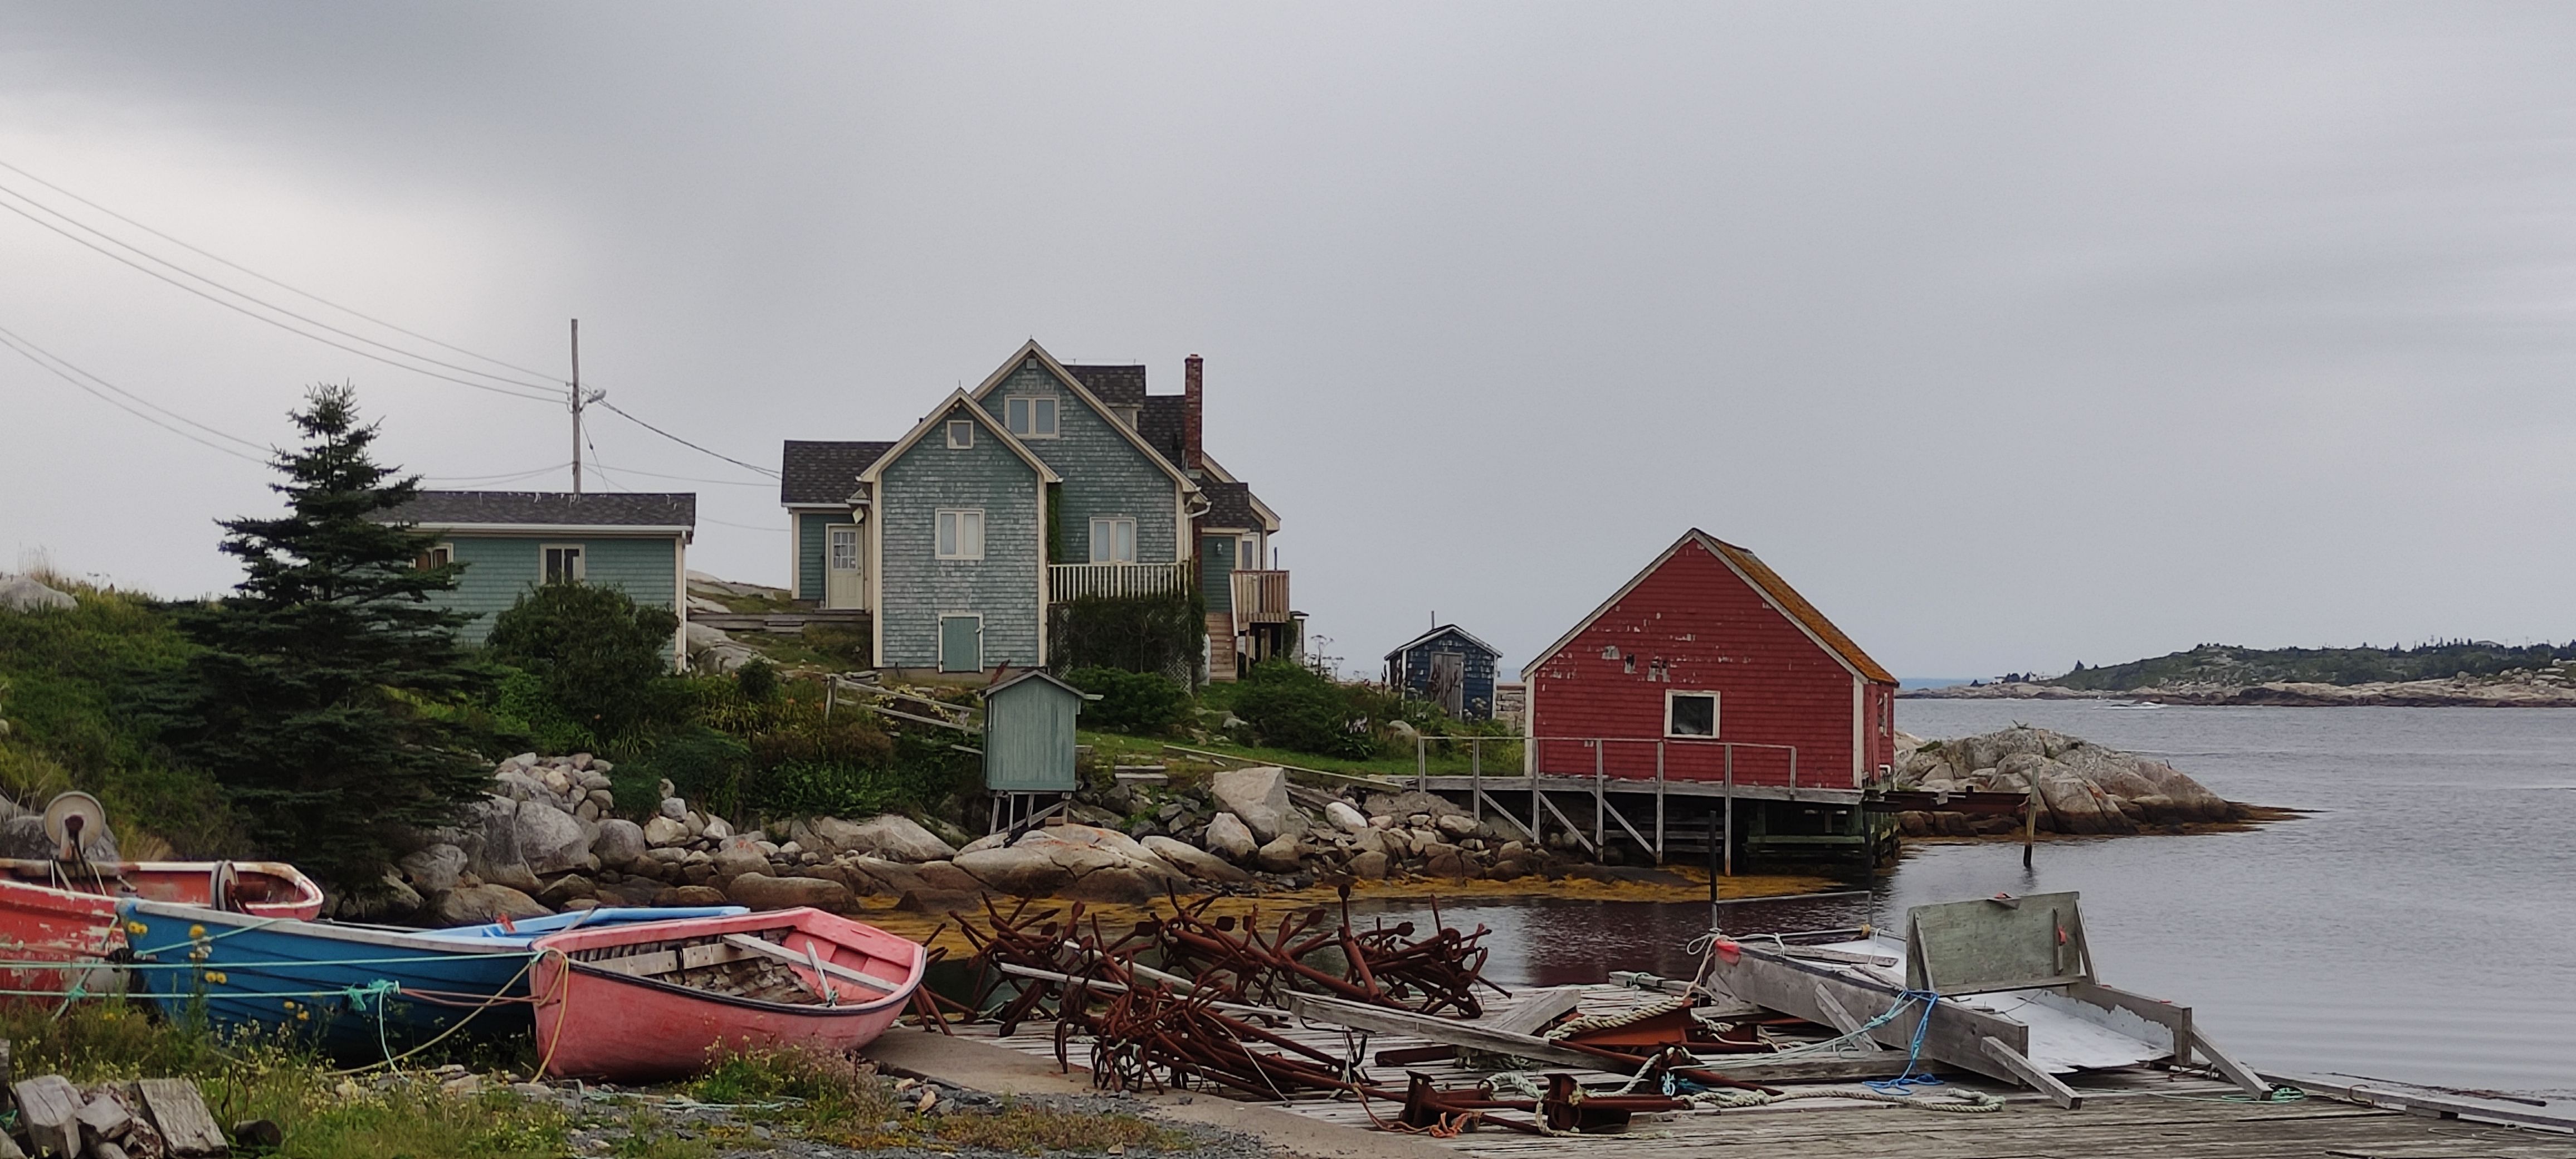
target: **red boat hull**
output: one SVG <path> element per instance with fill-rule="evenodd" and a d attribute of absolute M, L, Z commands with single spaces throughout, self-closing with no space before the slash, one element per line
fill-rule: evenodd
<path fill-rule="evenodd" d="M 802 1047 L 838 1053 L 863 1047 L 887 1030 L 905 1009 L 924 972 L 923 948 L 910 940 L 818 910 L 795 910 L 579 930 L 539 939 L 531 983 L 540 1056 L 549 1075 L 632 1082 L 674 1078 L 698 1072 L 725 1054 L 755 1049 Z M 777 931 L 784 949 L 882 980 L 892 992 L 833 1006 L 772 1002 L 697 989 L 654 978 L 631 976 L 578 960 L 584 952 Z M 864 988 L 845 980 L 832 984 L 839 995 L 866 994 Z M 815 972 L 802 966 L 791 968 L 802 984 L 815 985 Z"/>
<path fill-rule="evenodd" d="M 262 862 L 133 862 L 96 865 L 77 877 L 54 862 L 0 859 L 0 955 L 13 962 L 98 962 L 125 942 L 115 919 L 120 896 L 203 906 L 215 901 L 215 884 L 220 872 L 230 885 L 227 909 L 257 916 L 311 920 L 324 904 L 320 888 L 288 864 Z M 85 978 L 80 972 L 40 967 L 0 967 L 0 998 L 39 998 L 68 992 L 76 981 L 91 993 L 112 985 L 104 978 Z"/>

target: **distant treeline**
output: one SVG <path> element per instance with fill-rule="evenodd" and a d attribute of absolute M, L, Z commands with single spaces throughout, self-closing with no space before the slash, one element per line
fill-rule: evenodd
<path fill-rule="evenodd" d="M 2484 641 L 2453 640 L 2408 647 L 2258 649 L 2206 643 L 2186 651 L 2112 666 L 2089 668 L 2080 663 L 2067 674 L 2040 682 L 2074 689 L 2118 691 L 2188 684 L 2252 685 L 2280 681 L 2345 685 L 2449 678 L 2457 675 L 2490 676 L 2518 669 L 2539 669 L 2576 660 L 2576 643 L 2510 646 Z"/>

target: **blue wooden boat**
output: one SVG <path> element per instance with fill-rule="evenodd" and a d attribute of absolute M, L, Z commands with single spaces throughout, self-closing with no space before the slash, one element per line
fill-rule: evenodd
<path fill-rule="evenodd" d="M 126 899 L 117 909 L 132 959 L 129 992 L 150 998 L 168 1018 L 188 1018 L 199 1011 L 216 1028 L 289 1034 L 350 1055 L 397 1051 L 469 1022 L 468 1031 L 483 1037 L 531 1030 L 526 981 L 535 954 L 522 940 L 457 938 L 372 926 L 251 916 L 186 905 Z"/>

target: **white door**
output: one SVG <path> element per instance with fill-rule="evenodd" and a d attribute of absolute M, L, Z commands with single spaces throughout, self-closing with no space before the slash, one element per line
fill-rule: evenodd
<path fill-rule="evenodd" d="M 858 609 L 864 605 L 864 592 L 860 530 L 856 524 L 831 525 L 827 529 L 827 573 L 823 606 L 828 609 Z"/>

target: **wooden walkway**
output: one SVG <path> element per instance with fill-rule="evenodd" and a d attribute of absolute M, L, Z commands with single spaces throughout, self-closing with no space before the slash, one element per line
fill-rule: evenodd
<path fill-rule="evenodd" d="M 1853 1083 L 1782 1087 L 1802 1097 L 1759 1107 L 1640 1116 L 1624 1131 L 1601 1135 L 1537 1137 L 1489 1127 L 1438 1142 L 1458 1152 L 1495 1159 L 1670 1159 L 1706 1155 L 1896 1159 L 2126 1159 L 2130 1157 L 2285 1156 L 2324 1159 L 2576 1159 L 2576 1135 L 2408 1114 L 2315 1097 L 2292 1103 L 2258 1104 L 2232 1100 L 2236 1087 L 2189 1073 L 2133 1068 L 2071 1077 L 2086 1101 L 2081 1110 L 2061 1110 L 2030 1091 L 2003 1088 L 1969 1076 L 1920 1091 L 1935 1102 L 1944 1091 L 1973 1090 L 2004 1098 L 2005 1106 L 1992 1113 L 1945 1113 L 1826 1095 L 1829 1090 L 1859 1090 Z M 1398 1034 L 1366 1036 L 1335 1026 L 1308 1023 L 1282 1032 L 1306 1044 L 1343 1058 L 1430 1044 Z M 1308 1094 L 1273 1105 L 1320 1121 L 1368 1131 L 1377 1117 L 1392 1120 L 1400 1107 Z M 960 1033 L 1053 1061 L 1057 1051 L 1053 1022 L 1031 1022 L 1004 1038 L 990 1024 L 958 1028 Z M 1406 1071 L 1425 1073 L 1444 1087 L 1467 1086 L 1485 1074 L 1446 1061 L 1398 1068 L 1367 1066 L 1369 1082 L 1401 1089 Z M 1585 989 L 1578 1008 L 1583 1015 L 1613 1013 L 1663 996 L 1606 984 Z M 1593 1084 L 1622 1082 L 1626 1076 L 1553 1066 Z M 1089 1060 L 1089 1043 L 1078 1037 L 1068 1044 L 1066 1059 L 1078 1069 Z M 1518 1000 L 1495 1000 L 1487 1017 L 1501 1016 Z"/>

